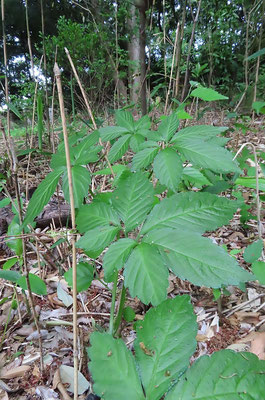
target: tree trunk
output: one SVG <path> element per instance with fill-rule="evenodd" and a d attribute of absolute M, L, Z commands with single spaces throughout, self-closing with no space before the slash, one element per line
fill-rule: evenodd
<path fill-rule="evenodd" d="M 146 93 L 146 70 L 145 51 L 146 37 L 145 33 L 146 19 L 147 0 L 136 0 L 130 7 L 130 17 L 128 23 L 130 34 L 129 50 L 130 68 L 130 83 L 131 87 L 130 100 L 134 103 L 136 108 L 139 98 L 141 101 L 141 111 L 143 116 L 147 112 Z"/>
<path fill-rule="evenodd" d="M 187 92 L 188 78 L 190 74 L 189 67 L 189 66 L 191 55 L 192 44 L 193 44 L 196 26 L 198 20 L 200 9 L 201 4 L 201 0 L 199 0 L 197 8 L 197 10 L 195 18 L 193 22 L 191 37 L 190 39 L 188 51 L 186 63 L 186 69 L 184 83 L 182 92 L 181 101 L 183 102 Z"/>

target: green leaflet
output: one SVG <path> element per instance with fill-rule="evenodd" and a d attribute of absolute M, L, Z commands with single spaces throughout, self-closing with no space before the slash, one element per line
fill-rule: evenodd
<path fill-rule="evenodd" d="M 198 139 L 192 138 L 179 137 L 179 138 L 175 140 L 175 145 L 174 147 L 184 155 L 186 159 L 191 161 L 195 166 L 199 166 L 205 168 L 218 172 L 222 172 L 226 173 L 231 172 L 241 172 L 241 171 L 233 160 L 232 154 L 227 150 L 222 147 L 213 144 L 209 141 L 204 141 L 199 138 Z"/>
<path fill-rule="evenodd" d="M 83 205 L 79 208 L 76 220 L 77 228 L 80 233 L 84 233 L 89 230 L 93 229 L 100 226 L 116 225 L 118 226 L 120 222 L 117 214 L 113 208 L 109 204 L 101 202 L 94 202 L 90 204 Z"/>
<path fill-rule="evenodd" d="M 177 192 L 178 187 L 181 177 L 183 169 L 181 160 L 179 156 L 176 151 L 171 148 L 167 148 L 160 151 L 158 155 L 155 157 L 153 166 L 155 174 L 161 183 L 165 185 L 170 189 Z"/>
<path fill-rule="evenodd" d="M 32 292 L 37 294 L 40 295 L 46 295 L 47 293 L 47 289 L 45 284 L 42 279 L 41 279 L 36 275 L 29 273 L 29 279 L 30 285 Z M 21 276 L 17 281 L 17 284 L 25 290 L 28 290 L 28 288 L 25 276 Z M 8 272 L 12 272 L 14 271 L 10 271 Z"/>
<path fill-rule="evenodd" d="M 196 348 L 196 340 L 197 328 L 196 317 L 193 311 L 189 296 L 177 296 L 173 299 L 168 299 L 155 308 L 152 308 L 147 312 L 143 321 L 137 324 L 137 338 L 134 345 L 135 351 L 135 356 L 140 369 L 140 374 L 145 391 L 147 400 L 160 400 L 162 396 L 169 388 L 174 380 L 178 379 L 188 366 L 189 360 Z"/>
<path fill-rule="evenodd" d="M 108 154 L 108 158 L 111 163 L 115 162 L 116 161 L 121 158 L 128 149 L 131 136 L 130 134 L 127 134 L 118 139 L 111 148 L 110 152 Z"/>
<path fill-rule="evenodd" d="M 227 100 L 230 99 L 226 96 L 221 95 L 221 94 L 211 88 L 199 87 L 192 91 L 190 95 L 193 97 L 197 97 L 205 101 L 212 101 L 223 100 Z"/>
<path fill-rule="evenodd" d="M 193 186 L 200 188 L 205 185 L 211 185 L 212 187 L 212 183 L 197 169 L 192 167 L 187 167 L 183 169 L 182 179 L 183 179 L 185 183 L 187 181 Z"/>
<path fill-rule="evenodd" d="M 136 296 L 145 304 L 151 303 L 153 305 L 157 305 L 166 299 L 168 283 L 168 272 L 163 259 L 156 248 L 146 243 L 142 243 L 133 249 L 133 250 L 125 264 L 124 277 L 125 275 L 125 286 L 129 288 L 130 293 L 132 297 Z"/>
<path fill-rule="evenodd" d="M 76 165 L 71 168 L 72 178 L 74 197 L 74 202 L 75 208 L 77 208 L 81 206 L 83 202 L 84 197 L 86 197 L 88 193 L 88 189 L 91 182 L 90 174 L 88 170 L 84 167 L 77 165 Z M 64 193 L 65 199 L 70 203 L 69 190 L 68 175 L 66 170 L 63 176 L 63 181 L 62 186 Z"/>
<path fill-rule="evenodd" d="M 112 203 L 114 207 L 117 211 L 125 225 L 126 231 L 127 233 L 141 224 L 152 207 L 153 203 L 154 190 L 152 185 L 144 174 L 138 172 L 129 174 L 129 176 L 119 182 L 117 189 L 113 192 Z"/>
<path fill-rule="evenodd" d="M 106 282 L 112 282 L 114 272 L 122 268 L 123 268 L 124 264 L 128 257 L 131 251 L 137 244 L 137 242 L 131 239 L 127 238 L 122 238 L 110 245 L 109 249 L 107 251 L 104 256 L 103 262 L 104 274 L 104 278 Z"/>
<path fill-rule="evenodd" d="M 139 170 L 139 169 L 148 167 L 151 163 L 158 152 L 160 150 L 157 148 L 149 147 L 140 151 L 134 155 L 132 163 L 132 170 L 134 171 Z"/>
<path fill-rule="evenodd" d="M 11 270 L 4 270 L 0 269 L 0 278 L 3 279 L 16 283 L 21 278 L 21 274 L 19 272 Z"/>
<path fill-rule="evenodd" d="M 191 230 L 202 233 L 213 230 L 228 223 L 238 208 L 238 202 L 207 193 L 186 192 L 173 195 L 169 198 L 161 200 L 160 204 L 156 205 L 149 215 L 140 233 L 145 233 L 153 229 L 166 228 Z"/>
<path fill-rule="evenodd" d="M 262 251 L 264 247 L 263 240 L 260 239 L 252 243 L 248 246 L 246 248 L 243 256 L 245 261 L 249 263 L 251 263 L 257 260 L 261 257 Z"/>
<path fill-rule="evenodd" d="M 247 187 L 251 188 L 256 189 L 256 178 L 252 177 L 240 177 L 236 179 L 235 184 L 238 185 Z M 259 190 L 265 192 L 265 178 L 259 178 Z"/>
<path fill-rule="evenodd" d="M 17 256 L 21 256 L 23 253 L 23 249 L 22 240 L 20 236 L 22 231 L 21 228 L 20 224 L 16 223 L 17 218 L 15 216 L 8 227 L 8 231 L 7 233 L 8 237 L 4 240 L 9 248 L 14 251 L 14 252 Z"/>
<path fill-rule="evenodd" d="M 133 132 L 135 127 L 135 123 L 132 115 L 130 112 L 121 110 L 117 110 L 115 113 L 115 116 L 116 124 L 121 127 L 125 128 L 129 131 L 127 132 Z"/>
<path fill-rule="evenodd" d="M 166 228 L 150 231 L 144 239 L 145 242 L 158 246 L 159 250 L 165 261 L 168 267 L 172 269 L 175 274 L 182 279 L 186 279 L 196 285 L 202 285 L 214 288 L 219 288 L 223 285 L 238 285 L 242 282 L 248 281 L 254 279 L 254 276 L 243 269 L 239 267 L 235 259 L 227 254 L 224 249 L 213 244 L 211 240 L 201 236 L 198 233 L 186 230 L 174 230 Z"/>
<path fill-rule="evenodd" d="M 253 353 L 235 353 L 230 350 L 222 350 L 215 353 L 211 356 L 204 356 L 194 363 L 173 389 L 166 395 L 166 400 L 219 400 L 261 400 L 264 396 L 265 374 L 265 361 L 261 361 Z"/>
<path fill-rule="evenodd" d="M 43 208 L 49 201 L 55 190 L 58 183 L 60 177 L 64 171 L 63 169 L 59 169 L 49 173 L 46 177 L 40 184 L 33 194 L 28 205 L 24 221 L 22 227 L 24 227 L 28 224 L 32 223 L 35 217 L 41 212 Z"/>
<path fill-rule="evenodd" d="M 179 125 L 179 120 L 178 116 L 176 112 L 173 112 L 171 115 L 166 117 L 162 119 L 162 121 L 159 126 L 158 130 L 158 134 L 159 134 L 161 138 L 167 142 L 170 141 L 170 140 L 176 131 Z"/>
<path fill-rule="evenodd" d="M 117 138 L 126 133 L 128 133 L 128 129 L 124 128 L 120 126 L 107 126 L 109 127 L 100 128 L 99 131 L 102 141 L 106 142 Z"/>
<path fill-rule="evenodd" d="M 197 139 L 199 138 L 203 140 L 209 140 L 209 138 L 214 137 L 228 129 L 227 127 L 219 127 L 211 125 L 198 125 L 196 126 L 192 126 L 185 128 L 181 129 L 180 131 L 175 134 L 171 141 L 171 143 L 175 143 L 177 141 L 181 139 L 186 139 L 190 138 Z"/>
<path fill-rule="evenodd" d="M 90 286 L 94 276 L 94 267 L 90 264 L 86 262 L 79 262 L 77 265 L 77 291 L 80 292 L 87 290 Z M 73 287 L 73 276 L 72 278 L 73 273 L 72 268 L 69 268 L 69 270 L 65 272 L 64 277 L 70 287 Z"/>
<path fill-rule="evenodd" d="M 84 236 L 76 242 L 76 246 L 85 250 L 86 254 L 93 258 L 97 258 L 105 248 L 112 242 L 119 231 L 121 227 L 105 226 L 100 226 L 86 232 Z"/>
<path fill-rule="evenodd" d="M 141 386 L 140 380 L 137 373 L 134 359 L 131 352 L 127 349 L 125 344 L 122 339 L 114 339 L 110 334 L 95 332 L 90 337 L 91 347 L 87 349 L 90 360 L 89 366 L 94 382 L 95 382 L 93 386 L 95 393 L 105 400 L 123 400 L 126 396 L 126 400 L 145 400 Z"/>

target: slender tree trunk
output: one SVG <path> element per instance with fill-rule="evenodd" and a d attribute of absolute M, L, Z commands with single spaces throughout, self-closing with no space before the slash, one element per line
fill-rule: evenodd
<path fill-rule="evenodd" d="M 42 31 L 43 59 L 44 72 L 45 84 L 45 112 L 47 123 L 47 131 L 48 135 L 49 143 L 51 142 L 50 132 L 50 128 L 49 109 L 48 90 L 47 75 L 47 62 L 46 53 L 45 34 L 45 22 L 44 17 L 43 0 L 41 0 L 40 4 L 41 8 L 41 19 Z"/>
<path fill-rule="evenodd" d="M 8 70 L 7 53 L 6 42 L 5 23 L 5 17 L 4 0 L 2 0 L 1 3 L 1 15 L 2 25 L 3 45 L 4 60 L 5 74 L 5 97 L 6 103 L 9 103 L 9 96 L 8 77 Z M 8 107 L 7 109 L 7 125 L 8 137 L 10 137 L 10 112 Z"/>
<path fill-rule="evenodd" d="M 260 60 L 260 56 L 258 56 L 256 64 L 255 82 L 254 85 L 253 102 L 255 102 L 257 98 L 257 87 L 259 78 Z M 259 36 L 258 51 L 262 50 L 261 49 L 262 40 L 264 29 L 265 15 L 264 13 L 265 3 L 263 0 L 262 6 L 262 10 L 261 15 L 262 15 L 260 31 Z M 254 113 L 253 111 L 253 115 L 254 117 Z"/>
<path fill-rule="evenodd" d="M 209 26 L 208 33 L 208 42 L 209 60 L 209 68 L 208 83 L 209 88 L 212 84 L 213 68 L 213 59 L 212 38 L 212 31 L 210 27 Z"/>
<path fill-rule="evenodd" d="M 130 17 L 128 22 L 130 33 L 129 51 L 130 67 L 131 100 L 136 106 L 140 97 L 141 103 L 141 111 L 143 115 L 147 113 L 146 92 L 146 68 L 145 51 L 146 37 L 145 33 L 146 21 L 146 17 L 145 13 L 147 8 L 147 0 L 137 0 L 130 6 Z"/>
<path fill-rule="evenodd" d="M 140 30 L 139 34 L 140 50 L 140 66 L 141 86 L 140 90 L 141 108 L 141 112 L 143 116 L 147 113 L 146 84 L 146 54 L 145 50 L 146 42 L 146 17 L 147 1 L 143 0 L 140 8 L 139 7 L 140 19 Z"/>
<path fill-rule="evenodd" d="M 140 88 L 141 81 L 140 76 L 140 66 L 139 62 L 140 58 L 140 48 L 139 37 L 138 35 L 139 31 L 137 17 L 137 9 L 134 3 L 132 3 L 130 9 L 130 17 L 128 23 L 130 35 L 129 50 L 129 57 L 130 63 L 129 67 L 130 75 L 130 86 L 131 84 L 130 96 L 131 102 L 136 104 L 138 100 L 138 92 Z"/>
<path fill-rule="evenodd" d="M 179 89 L 180 67 L 180 61 L 182 45 L 184 34 L 184 29 L 186 17 L 186 8 L 187 0 L 185 0 L 183 5 L 182 18 L 180 32 L 180 37 L 177 45 L 176 54 L 176 64 L 177 68 L 175 84 L 175 97 L 179 96 L 178 95 Z"/>
<path fill-rule="evenodd" d="M 247 92 L 249 86 L 248 73 L 249 73 L 248 69 L 248 57 L 249 37 L 249 33 L 250 21 L 252 13 L 254 10 L 256 6 L 256 1 L 255 1 L 253 6 L 249 12 L 247 17 L 247 12 L 244 6 L 243 9 L 243 10 L 246 21 L 247 19 L 246 30 L 245 49 L 245 57 L 244 61 L 245 65 L 244 73 L 245 79 L 245 88 L 243 93 L 241 97 L 234 110 L 235 111 L 237 111 L 239 108 L 244 99 Z"/>
<path fill-rule="evenodd" d="M 182 92 L 181 101 L 183 101 L 185 97 L 187 90 L 188 81 L 189 71 L 189 67 L 191 55 L 191 51 L 194 39 L 196 26 L 199 17 L 201 2 L 201 0 L 199 0 L 197 7 L 197 10 L 195 18 L 193 22 L 191 37 L 190 39 L 188 51 L 186 63 L 186 70 L 185 75 L 183 88 Z"/>

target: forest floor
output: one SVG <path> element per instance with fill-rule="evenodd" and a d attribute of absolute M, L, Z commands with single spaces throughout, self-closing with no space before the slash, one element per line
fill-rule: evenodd
<path fill-rule="evenodd" d="M 1 341 L 0 366 L 0 399 L 36 399 L 71 398 L 71 391 L 67 394 L 57 372 L 61 365 L 73 366 L 72 339 L 73 341 L 72 321 L 71 292 L 62 275 L 69 268 L 71 252 L 69 243 L 65 241 L 54 248 L 54 243 L 67 235 L 66 227 L 56 228 L 52 225 L 44 228 L 36 228 L 32 247 L 28 248 L 28 267 L 31 272 L 42 276 L 47 286 L 48 296 L 33 295 L 35 307 L 41 326 L 41 337 L 44 366 L 44 374 L 40 370 L 40 355 L 39 341 L 34 322 L 27 312 L 27 305 L 22 291 L 17 286 L 15 294 L 19 307 L 12 307 L 14 288 L 12 284 L 1 280 L 0 293 L 0 319 Z M 228 287 L 216 301 L 211 288 L 197 287 L 170 274 L 168 293 L 168 297 L 174 297 L 179 294 L 189 294 L 196 314 L 198 323 L 197 350 L 191 362 L 201 355 L 208 354 L 220 349 L 229 348 L 238 351 L 249 350 L 265 360 L 265 287 L 256 282 L 248 283 L 244 291 L 234 287 Z M 88 370 L 86 348 L 89 344 L 89 336 L 96 325 L 106 330 L 109 321 L 111 300 L 111 285 L 95 279 L 88 290 L 78 295 L 78 313 L 80 370 L 90 383 L 91 378 Z M 258 237 L 256 220 L 250 220 L 243 226 L 240 221 L 240 215 L 236 214 L 230 224 L 206 235 L 219 245 L 227 248 L 244 268 L 248 269 L 250 265 L 245 262 L 243 256 L 244 249 Z M 265 152 L 264 121 L 259 118 L 250 122 L 245 133 L 239 130 L 235 132 L 230 131 L 231 139 L 228 146 L 236 152 L 245 142 L 250 142 Z M 49 163 L 43 160 L 43 156 L 36 156 L 31 159 L 29 171 L 29 187 L 36 187 L 49 170 Z M 223 113 L 208 113 L 198 122 L 223 126 L 232 126 L 234 122 L 225 120 Z M 121 335 L 128 347 L 132 350 L 135 337 L 134 324 L 123 321 Z M 137 299 L 128 297 L 126 304 L 134 309 L 137 320 L 142 320 L 148 308 Z M 22 191 L 25 191 L 27 157 L 20 161 L 19 179 Z M 253 204 L 253 189 L 243 188 L 243 196 L 249 204 Z M 1 248 L 0 253 L 0 265 L 12 258 L 12 254 Z M 106 181 L 97 183 L 104 192 L 112 189 Z M 97 263 L 98 275 L 104 279 L 100 258 Z M 60 191 L 53 196 L 54 201 L 64 201 Z M 23 138 L 16 138 L 16 146 L 23 145 Z M 78 258 L 82 257 L 81 251 L 78 250 Z M 85 399 L 87 395 L 81 395 L 80 400 Z M 61 370 L 61 380 L 63 373 L 68 373 Z M 221 193 L 225 196 L 230 194 Z"/>

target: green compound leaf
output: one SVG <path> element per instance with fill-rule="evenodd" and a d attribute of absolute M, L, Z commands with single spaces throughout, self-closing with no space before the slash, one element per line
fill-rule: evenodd
<path fill-rule="evenodd" d="M 167 142 L 170 141 L 170 140 L 175 133 L 179 125 L 179 119 L 177 113 L 175 112 L 176 113 L 172 113 L 171 115 L 164 118 L 159 126 L 158 130 L 158 134 L 159 134 L 161 138 Z"/>
<path fill-rule="evenodd" d="M 196 348 L 197 324 L 189 296 L 178 296 L 173 299 L 168 299 L 155 308 L 150 309 L 145 316 L 144 320 L 137 325 L 137 339 L 134 345 L 136 358 L 140 368 L 140 374 L 145 391 L 147 400 L 159 400 L 172 384 L 187 368 L 189 364 L 189 360 Z"/>
<path fill-rule="evenodd" d="M 235 259 L 227 254 L 224 249 L 212 243 L 210 239 L 202 237 L 198 233 L 182 229 L 176 230 L 165 228 L 150 231 L 144 239 L 145 242 L 157 245 L 166 263 L 179 278 L 188 280 L 194 284 L 200 286 L 206 286 L 214 288 L 219 288 L 223 285 L 238 285 L 242 282 L 253 280 L 254 276 L 243 269 L 239 267 Z"/>
<path fill-rule="evenodd" d="M 124 264 L 128 257 L 132 249 L 136 246 L 137 242 L 131 239 L 127 238 L 123 238 L 112 244 L 110 246 L 104 256 L 103 262 L 104 274 L 104 279 L 107 283 L 112 281 L 114 272 L 122 268 L 123 268 Z"/>
<path fill-rule="evenodd" d="M 116 235 L 119 231 L 121 227 L 105 226 L 100 226 L 86 232 L 84 236 L 76 242 L 76 246 L 85 250 L 86 254 L 90 257 L 96 259 L 101 253 L 114 239 Z"/>
<path fill-rule="evenodd" d="M 128 149 L 131 136 L 130 134 L 126 135 L 125 135 L 118 139 L 111 148 L 110 152 L 108 154 L 108 158 L 111 163 L 115 162 L 116 161 L 121 158 Z"/>
<path fill-rule="evenodd" d="M 112 203 L 123 221 L 127 232 L 132 230 L 142 223 L 147 213 L 149 212 L 153 205 L 154 190 L 152 185 L 143 173 L 138 172 L 136 173 L 132 173 L 127 177 L 119 182 L 117 189 L 113 192 Z"/>
<path fill-rule="evenodd" d="M 151 303 L 153 305 L 157 305 L 166 299 L 168 283 L 168 272 L 163 259 L 156 248 L 146 243 L 142 243 L 134 248 L 125 265 L 125 269 L 124 273 L 125 279 L 125 286 L 129 288 L 130 293 L 132 297 L 136 296 L 145 304 Z"/>
<path fill-rule="evenodd" d="M 93 229 L 100 226 L 116 225 L 118 226 L 120 222 L 117 214 L 113 208 L 109 204 L 101 202 L 96 202 L 91 204 L 83 205 L 79 208 L 76 220 L 77 228 L 80 233 L 84 233 L 89 230 Z"/>
<path fill-rule="evenodd" d="M 76 165 L 71 168 L 72 178 L 74 197 L 74 202 L 75 208 L 77 208 L 81 206 L 85 197 L 87 196 L 90 183 L 91 183 L 90 173 L 89 172 L 86 168 L 81 166 Z M 64 172 L 63 179 L 62 187 L 63 189 L 65 198 L 70 204 L 69 187 L 67 171 Z"/>
<path fill-rule="evenodd" d="M 171 391 L 166 395 L 166 400 L 232 400 L 260 400 L 264 398 L 265 372 L 265 361 L 261 361 L 253 354 L 245 352 L 243 353 L 235 353 L 230 350 L 222 350 L 215 353 L 211 356 L 204 356 L 194 363 Z"/>
<path fill-rule="evenodd" d="M 139 169 L 148 167 L 151 163 L 158 152 L 159 150 L 159 148 L 158 148 L 149 147 L 142 150 L 135 154 L 134 158 L 133 156 L 132 166 L 132 170 L 134 171 L 139 170 Z"/>
<path fill-rule="evenodd" d="M 39 215 L 43 208 L 49 201 L 55 190 L 58 183 L 60 177 L 64 171 L 62 168 L 57 170 L 49 173 L 46 177 L 40 184 L 33 194 L 32 198 L 30 199 L 24 221 L 22 227 L 24 227 L 28 224 L 32 223 L 35 217 Z"/>
<path fill-rule="evenodd" d="M 88 354 L 91 361 L 89 364 L 89 369 L 95 382 L 93 386 L 95 393 L 105 400 L 121 400 L 125 398 L 128 400 L 145 400 L 140 381 L 136 369 L 136 365 L 131 352 L 126 347 L 125 343 L 120 339 L 114 339 L 111 335 L 104 333 L 94 332 L 90 338 L 91 347 L 88 350 Z"/>
<path fill-rule="evenodd" d="M 178 229 L 183 229 L 190 230 L 202 233 L 216 229 L 221 226 L 227 224 L 238 208 L 238 202 L 224 198 L 208 193 L 203 193 L 187 192 L 174 195 L 167 199 L 162 200 L 160 204 L 156 205 L 149 215 L 140 233 L 145 233 L 153 229 L 167 228 Z"/>
<path fill-rule="evenodd" d="M 176 151 L 171 148 L 167 148 L 159 152 L 160 153 L 155 157 L 154 164 L 154 171 L 156 176 L 162 184 L 166 185 L 170 189 L 176 191 L 178 187 L 181 177 L 183 169 L 181 160 Z"/>

